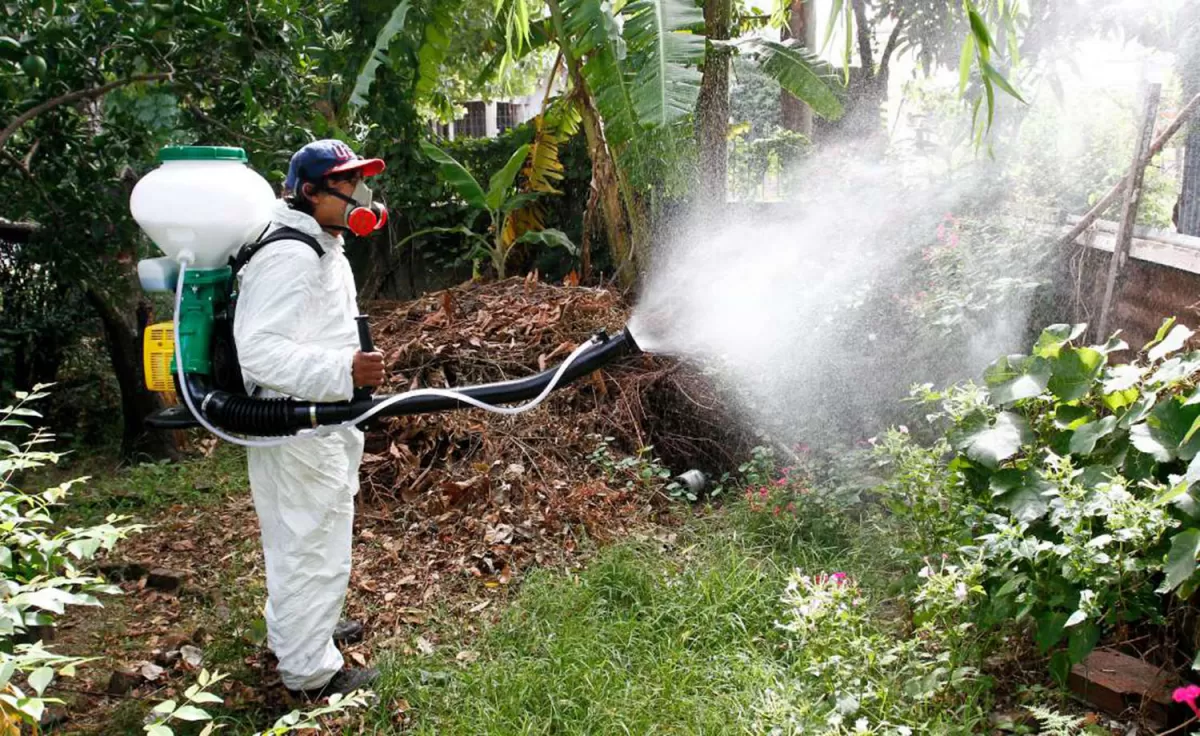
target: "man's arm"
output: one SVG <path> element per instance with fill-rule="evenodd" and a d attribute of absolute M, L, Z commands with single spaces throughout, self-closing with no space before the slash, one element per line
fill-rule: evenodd
<path fill-rule="evenodd" d="M 301 400 L 318 401 L 350 400 L 353 392 L 352 366 L 356 348 L 331 349 L 302 343 L 298 340 L 302 324 L 313 317 L 305 312 L 319 286 L 319 257 L 304 243 L 284 241 L 264 249 L 244 268 L 233 330 L 243 375 L 255 384 Z"/>

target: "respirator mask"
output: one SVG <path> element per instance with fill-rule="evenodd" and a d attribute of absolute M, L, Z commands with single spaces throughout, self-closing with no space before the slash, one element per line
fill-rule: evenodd
<path fill-rule="evenodd" d="M 373 202 L 373 192 L 366 186 L 365 181 L 360 180 L 351 195 L 347 196 L 330 187 L 327 191 L 347 203 L 345 219 L 347 230 L 358 236 L 365 236 L 384 227 L 387 221 L 387 210 L 384 205 Z"/>

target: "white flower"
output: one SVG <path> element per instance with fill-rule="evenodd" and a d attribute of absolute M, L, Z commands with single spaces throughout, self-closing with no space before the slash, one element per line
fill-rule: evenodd
<path fill-rule="evenodd" d="M 897 727 L 896 731 L 899 736 L 912 736 L 913 730 L 909 727 L 901 725 Z"/>
<path fill-rule="evenodd" d="M 955 598 L 959 601 L 965 601 L 968 596 L 968 588 L 964 582 L 961 581 L 956 584 L 954 591 Z"/>
<path fill-rule="evenodd" d="M 869 733 L 869 722 L 867 718 L 863 717 L 858 719 L 855 724 L 855 733 Z"/>

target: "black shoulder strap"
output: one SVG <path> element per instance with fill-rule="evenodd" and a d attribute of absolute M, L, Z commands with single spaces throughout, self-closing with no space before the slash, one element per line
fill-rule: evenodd
<path fill-rule="evenodd" d="M 313 236 L 291 227 L 283 226 L 261 237 L 257 241 L 244 245 L 239 251 L 231 263 L 232 273 L 236 275 L 250 260 L 257 252 L 267 245 L 284 240 L 296 240 L 304 243 L 316 252 L 319 258 L 325 254 L 324 250 Z"/>

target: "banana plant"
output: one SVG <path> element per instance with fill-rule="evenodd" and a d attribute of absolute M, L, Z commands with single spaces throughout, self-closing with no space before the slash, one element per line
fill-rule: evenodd
<path fill-rule="evenodd" d="M 618 267 L 617 276 L 623 285 L 629 285 L 639 262 L 647 255 L 649 231 L 632 175 L 643 162 L 654 162 L 659 152 L 647 140 L 648 131 L 684 122 L 695 110 L 701 86 L 701 68 L 710 45 L 721 45 L 760 62 L 765 72 L 827 119 L 840 117 L 843 109 L 835 89 L 840 86 L 833 69 L 793 42 L 757 40 L 709 43 L 703 33 L 704 15 L 693 0 L 632 0 L 620 4 L 600 0 L 497 0 L 497 17 L 505 31 L 504 61 L 496 64 L 500 68 L 527 53 L 553 44 L 565 60 L 573 98 L 579 109 L 591 159 L 597 201 Z"/>
<path fill-rule="evenodd" d="M 428 228 L 414 233 L 400 242 L 398 246 L 419 236 L 435 233 L 452 233 L 462 235 L 475 244 L 469 255 L 477 263 L 489 259 L 499 280 L 507 277 L 507 259 L 517 244 L 528 244 L 563 248 L 574 255 L 578 252 L 573 242 L 560 230 L 549 228 L 527 229 L 520 233 L 509 223 L 515 214 L 534 202 L 544 193 L 537 191 L 520 192 L 515 189 L 516 178 L 529 157 L 530 145 L 523 145 L 514 152 L 504 167 L 492 174 L 486 191 L 469 171 L 448 153 L 431 142 L 422 141 L 420 145 L 424 154 L 437 165 L 439 175 L 468 206 L 486 212 L 490 220 L 487 237 L 465 226 L 449 228 Z"/>

